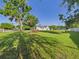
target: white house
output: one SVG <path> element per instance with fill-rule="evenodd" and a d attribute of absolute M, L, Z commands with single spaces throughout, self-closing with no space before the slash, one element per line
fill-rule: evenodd
<path fill-rule="evenodd" d="M 36 30 L 49 30 L 51 29 L 47 26 L 43 26 L 39 25 L 40 26 L 36 26 Z"/>
<path fill-rule="evenodd" d="M 72 28 L 68 29 L 68 31 L 70 31 L 79 32 L 79 28 Z"/>
<path fill-rule="evenodd" d="M 0 29 L 0 32 L 5 32 L 4 29 Z"/>

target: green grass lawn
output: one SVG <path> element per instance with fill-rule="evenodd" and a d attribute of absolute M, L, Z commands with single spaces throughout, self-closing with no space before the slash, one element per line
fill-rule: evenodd
<path fill-rule="evenodd" d="M 0 38 L 12 33 L 14 32 L 0 32 Z"/>
<path fill-rule="evenodd" d="M 59 44 L 61 48 L 63 48 L 63 51 L 64 53 L 67 53 L 67 58 L 66 59 L 79 59 L 79 56 L 78 55 L 79 55 L 79 32 L 58 33 L 58 34 L 57 33 L 55 34 L 55 33 L 39 32 L 34 34 L 40 35 L 40 36 L 47 37 L 51 38 L 52 40 L 55 40 L 61 43 Z M 76 57 L 75 54 L 77 54 Z M 53 38 L 53 39 L 52 38 Z"/>
<path fill-rule="evenodd" d="M 43 32 L 37 32 L 39 33 L 35 33 L 35 34 L 45 37 L 49 37 L 54 38 L 58 41 L 65 45 L 72 46 L 77 48 L 79 44 L 78 41 L 79 43 L 79 33 L 75 32 L 65 33 L 54 34 L 56 33 L 52 34 L 54 33 L 49 33 L 45 32 L 47 33 Z M 75 43 L 75 41 L 76 41 L 76 42 Z"/>
<path fill-rule="evenodd" d="M 36 58 L 37 59 L 79 59 L 79 33 L 78 32 L 74 32 L 62 33 L 54 33 L 40 32 L 35 32 L 37 33 L 33 33 L 32 32 L 33 36 L 31 35 L 27 43 L 32 45 L 30 46 L 32 50 L 35 50 L 32 52 L 36 52 L 37 54 L 37 52 L 36 51 L 40 52 L 38 54 L 40 54 L 40 56 L 39 57 L 41 58 Z M 11 34 L 14 32 L 7 32 L 5 33 L 0 33 L 0 39 L 3 38 L 5 38 L 6 41 L 6 36 Z M 15 35 L 17 34 L 14 34 L 14 37 L 19 37 L 17 35 L 19 34 Z M 24 38 L 20 37 L 23 39 L 27 38 L 29 37 L 24 36 Z M 15 41 L 14 45 L 18 44 L 16 42 Z M 40 57 L 42 55 L 43 57 L 42 58 Z M 11 35 L 10 40 L 12 37 Z M 37 57 L 39 56 L 36 54 Z M 35 56 L 34 53 L 33 56 Z M 54 54 L 55 57 L 53 57 Z M 26 34 L 22 34 L 25 35 L 26 35 Z M 30 33 L 26 33 L 28 34 Z M 32 59 L 31 57 L 30 59 Z"/>

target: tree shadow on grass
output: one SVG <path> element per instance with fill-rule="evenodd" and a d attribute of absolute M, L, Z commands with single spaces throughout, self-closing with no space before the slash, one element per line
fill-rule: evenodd
<path fill-rule="evenodd" d="M 0 44 L 0 59 L 67 59 L 67 56 L 63 48 L 61 47 L 64 47 L 60 45 L 62 44 L 55 39 L 57 38 L 44 37 L 34 34 L 30 34 L 26 33 L 16 32 L 17 33 L 13 33 L 8 35 L 1 39 Z"/>
<path fill-rule="evenodd" d="M 70 37 L 74 43 L 75 43 L 78 48 L 79 48 L 79 32 L 70 32 Z"/>

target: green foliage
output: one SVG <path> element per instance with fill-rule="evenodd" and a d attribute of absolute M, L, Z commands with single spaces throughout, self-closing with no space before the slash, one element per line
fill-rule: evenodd
<path fill-rule="evenodd" d="M 79 24 L 78 23 L 74 23 L 73 25 L 72 23 L 72 28 L 75 28 L 73 27 L 78 28 L 79 28 Z"/>
<path fill-rule="evenodd" d="M 63 0 L 63 4 L 66 4 L 68 7 L 68 11 L 72 11 L 72 7 L 73 9 L 78 6 L 79 6 L 79 0 Z"/>
<path fill-rule="evenodd" d="M 5 29 L 14 29 L 14 25 L 9 23 L 1 23 L 0 26 L 0 28 Z"/>
<path fill-rule="evenodd" d="M 66 12 L 67 16 L 65 16 L 62 14 L 58 15 L 61 17 L 59 19 L 63 21 L 64 21 L 65 24 L 67 29 L 69 28 L 76 27 L 78 26 L 72 26 L 77 24 L 76 23 L 78 24 L 79 22 L 79 7 L 78 9 L 79 5 L 79 0 L 63 0 L 63 4 L 66 4 L 68 9 L 68 10 L 67 14 Z"/>
<path fill-rule="evenodd" d="M 69 28 L 76 27 L 78 27 L 73 25 L 78 25 L 79 21 L 79 10 L 75 10 L 75 12 L 74 13 L 69 15 L 70 16 L 66 16 L 66 17 L 62 14 L 59 15 L 59 19 L 64 22 L 67 29 Z"/>
<path fill-rule="evenodd" d="M 52 30 L 56 30 L 57 28 L 57 26 L 55 25 L 53 25 L 48 27 Z"/>
<path fill-rule="evenodd" d="M 24 24 L 23 29 L 26 30 L 30 30 L 31 28 L 31 27 L 26 25 L 26 27 Z"/>
<path fill-rule="evenodd" d="M 30 14 L 26 16 L 28 17 L 25 19 L 23 24 L 28 26 L 33 27 L 38 23 L 38 18 Z"/>
<path fill-rule="evenodd" d="M 65 26 L 62 26 L 52 25 L 48 27 L 52 30 L 64 29 L 65 29 Z"/>
<path fill-rule="evenodd" d="M 23 30 L 30 30 L 32 28 L 30 26 L 24 25 L 23 24 L 23 28 L 22 26 Z M 21 27 L 19 25 L 15 27 L 18 29 Z"/>
<path fill-rule="evenodd" d="M 5 4 L 3 8 L 4 9 L 0 9 L 0 14 L 4 15 L 5 16 L 9 16 L 9 18 L 12 22 L 13 19 L 15 19 L 15 21 L 19 23 L 21 31 L 22 29 L 22 23 L 24 19 L 23 19 L 26 14 L 32 9 L 31 7 L 27 5 L 26 0 L 3 0 Z"/>

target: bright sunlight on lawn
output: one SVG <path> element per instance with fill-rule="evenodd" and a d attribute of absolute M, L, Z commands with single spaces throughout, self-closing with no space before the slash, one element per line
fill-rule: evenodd
<path fill-rule="evenodd" d="M 7 56 L 7 57 L 6 58 L 10 59 L 11 58 L 17 59 L 17 54 L 19 50 L 19 49 L 23 50 L 22 54 L 25 55 L 24 59 L 25 58 L 30 59 L 34 59 L 32 58 L 37 59 L 79 59 L 79 42 L 78 44 L 79 40 L 78 41 L 79 37 L 79 33 L 75 32 L 63 33 L 52 33 L 42 32 L 38 32 L 30 34 L 26 33 L 22 33 L 16 32 L 18 33 L 7 33 L 3 34 L 5 33 L 0 33 L 0 39 L 2 38 L 1 42 L 2 40 L 3 42 L 4 40 L 3 45 L 0 49 L 0 53 L 2 48 L 2 50 L 4 49 L 3 54 L 4 55 L 0 56 L 0 58 L 6 59 L 4 58 L 6 57 L 3 58 L 2 56 Z M 8 57 L 7 55 L 7 51 L 10 52 L 12 53 L 10 53 L 8 55 Z M 4 50 L 6 52 L 5 54 L 4 52 Z M 10 51 L 15 51 L 13 52 Z M 27 55 L 24 54 L 29 54 Z M 5 48 L 3 47 L 7 47 Z M 11 42 L 13 43 L 10 43 Z M 24 50 L 25 49 L 27 50 Z"/>
<path fill-rule="evenodd" d="M 79 52 L 79 35 L 78 37 L 79 33 L 79 32 L 74 32 L 60 33 L 50 33 L 45 32 L 41 32 L 37 33 L 34 34 L 36 34 L 44 37 L 55 38 L 53 39 L 61 43 L 59 44 L 60 46 L 61 49 L 62 47 L 64 54 L 67 53 L 66 59 L 78 59 L 79 57 L 78 58 Z M 75 55 L 76 54 L 78 55 Z M 61 59 L 61 58 L 60 57 L 60 59 Z"/>

